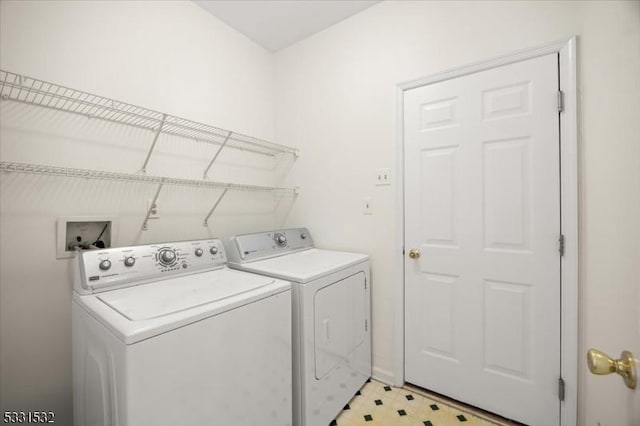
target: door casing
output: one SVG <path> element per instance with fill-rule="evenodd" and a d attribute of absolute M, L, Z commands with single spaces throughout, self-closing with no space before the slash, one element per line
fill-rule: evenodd
<path fill-rule="evenodd" d="M 561 229 L 564 236 L 564 255 L 561 259 L 561 374 L 565 384 L 565 398 L 561 405 L 560 425 L 577 425 L 579 347 L 578 343 L 578 228 L 579 224 L 578 209 L 578 159 L 576 55 L 577 36 L 453 69 L 397 85 L 396 107 L 397 177 L 395 185 L 397 213 L 395 228 L 396 239 L 393 270 L 399 284 L 394 289 L 394 363 L 392 371 L 388 372 L 374 368 L 374 376 L 399 387 L 404 384 L 404 314 L 404 264 L 405 260 L 404 223 L 404 135 L 403 127 L 404 111 L 404 92 L 422 86 L 553 53 L 558 54 L 560 87 L 563 93 L 563 110 L 560 116 Z"/>

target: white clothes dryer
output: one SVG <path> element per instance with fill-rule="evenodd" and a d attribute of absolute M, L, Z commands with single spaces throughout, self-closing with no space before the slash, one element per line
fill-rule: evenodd
<path fill-rule="evenodd" d="M 230 267 L 292 282 L 293 330 L 293 419 L 296 426 L 326 426 L 331 422 L 371 375 L 370 292 L 370 267 L 368 255 L 320 249 L 314 248 L 311 236 L 306 228 L 298 228 L 235 236 L 226 241 Z"/>
<path fill-rule="evenodd" d="M 218 426 L 263 424 L 276 425 L 292 425 L 291 294 L 289 282 L 228 269 L 221 240 L 205 240 L 105 249 L 80 253 L 77 258 L 72 306 L 74 421 L 78 426 Z"/>

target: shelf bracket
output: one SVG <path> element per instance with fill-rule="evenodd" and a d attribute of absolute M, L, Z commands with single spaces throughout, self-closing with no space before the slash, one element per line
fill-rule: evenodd
<path fill-rule="evenodd" d="M 159 126 L 155 131 L 154 134 L 154 138 L 149 150 L 145 159 L 142 167 L 141 170 L 142 173 L 146 173 L 146 167 L 149 161 L 151 155 L 154 150 L 160 134 L 165 123 L 166 117 L 167 119 L 167 114 L 163 114 L 162 119 Z"/>
<path fill-rule="evenodd" d="M 204 221 L 203 227 L 207 227 L 208 225 L 208 221 L 211 216 L 214 212 L 224 197 L 229 189 L 227 186 L 218 198 L 212 208 L 209 212 Z"/>
<path fill-rule="evenodd" d="M 148 230 L 148 222 L 150 219 L 151 214 L 155 205 L 164 183 L 160 183 L 153 198 L 152 202 L 151 202 L 141 229 L 144 231 Z"/>
<path fill-rule="evenodd" d="M 206 168 L 203 174 L 203 178 L 205 179 L 207 178 L 207 174 L 213 164 L 231 137 L 232 133 L 230 130 L 229 132 L 222 144 L 219 147 L 214 156 Z"/>

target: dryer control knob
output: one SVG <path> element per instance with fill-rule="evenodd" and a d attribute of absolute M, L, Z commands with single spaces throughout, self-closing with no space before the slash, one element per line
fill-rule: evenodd
<path fill-rule="evenodd" d="M 279 234 L 275 234 L 274 239 L 277 245 L 283 247 L 281 246 L 285 246 L 287 242 L 286 236 L 284 234 L 278 233 Z"/>
<path fill-rule="evenodd" d="M 306 232 L 302 232 L 300 236 L 300 238 L 304 240 L 305 239 L 306 239 L 308 235 L 307 234 Z"/>
<path fill-rule="evenodd" d="M 198 257 L 201 257 L 203 254 L 203 250 L 201 248 L 197 248 L 195 251 L 195 255 Z"/>
<path fill-rule="evenodd" d="M 135 258 L 130 256 L 130 257 L 125 258 L 124 262 L 125 266 L 130 267 L 132 267 L 135 263 Z"/>
<path fill-rule="evenodd" d="M 104 271 L 110 269 L 111 265 L 111 261 L 107 259 L 108 260 L 102 260 L 99 264 L 99 268 Z"/>
<path fill-rule="evenodd" d="M 212 246 L 210 249 L 210 253 L 213 255 L 216 255 L 218 252 L 218 248 L 216 246 Z"/>

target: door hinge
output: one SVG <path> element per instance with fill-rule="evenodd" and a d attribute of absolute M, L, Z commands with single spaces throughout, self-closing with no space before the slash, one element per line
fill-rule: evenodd
<path fill-rule="evenodd" d="M 365 331 L 368 331 L 368 321 L 369 320 L 365 319 Z"/>
<path fill-rule="evenodd" d="M 560 401 L 564 401 L 565 399 L 565 382 L 561 376 L 558 380 L 558 396 Z"/>
<path fill-rule="evenodd" d="M 557 95 L 558 105 L 558 111 L 560 112 L 564 111 L 564 93 L 560 90 L 559 90 Z"/>
<path fill-rule="evenodd" d="M 563 234 L 560 234 L 558 241 L 559 245 L 559 246 L 558 250 L 561 257 L 564 256 L 565 252 L 565 238 Z"/>

